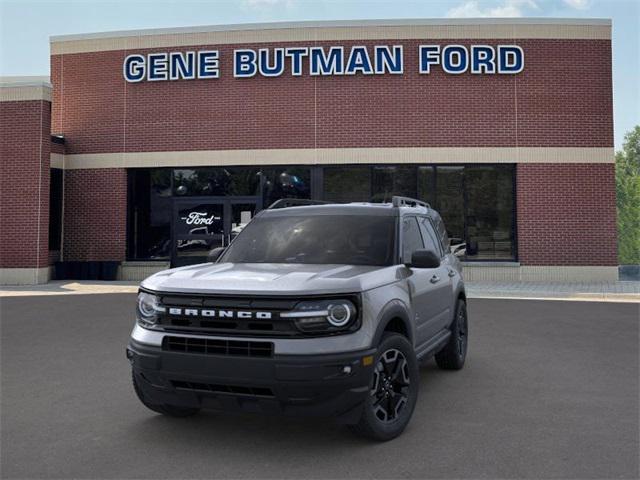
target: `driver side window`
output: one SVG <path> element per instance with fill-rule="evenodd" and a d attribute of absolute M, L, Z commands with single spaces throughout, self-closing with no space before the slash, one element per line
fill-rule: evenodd
<path fill-rule="evenodd" d="M 420 249 L 424 248 L 422 237 L 420 233 L 416 217 L 404 217 L 402 225 L 402 260 L 404 263 L 411 262 L 411 258 L 414 251 Z"/>
<path fill-rule="evenodd" d="M 440 243 L 438 239 L 431 223 L 427 217 L 421 217 L 419 221 L 421 230 L 425 245 L 425 248 L 432 251 L 437 255 L 441 257 L 443 256 L 443 252 L 440 246 Z"/>

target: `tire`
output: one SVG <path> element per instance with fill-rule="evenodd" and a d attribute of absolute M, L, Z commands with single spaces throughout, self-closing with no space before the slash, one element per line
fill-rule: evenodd
<path fill-rule="evenodd" d="M 420 378 L 417 360 L 412 345 L 404 336 L 394 333 L 384 335 L 376 353 L 370 386 L 370 391 L 364 403 L 361 417 L 357 424 L 350 426 L 351 430 L 358 435 L 378 441 L 389 441 L 402 433 L 409 422 L 415 407 L 418 395 Z"/>
<path fill-rule="evenodd" d="M 198 408 L 181 407 L 172 405 L 164 404 L 157 405 L 148 401 L 139 385 L 134 373 L 132 371 L 132 380 L 135 393 L 143 405 L 154 412 L 173 417 L 178 417 L 180 418 L 192 416 L 198 413 L 200 409 Z"/>
<path fill-rule="evenodd" d="M 445 370 L 459 370 L 463 368 L 466 358 L 468 342 L 468 324 L 466 304 L 465 300 L 458 300 L 456 307 L 456 313 L 451 328 L 451 336 L 448 342 L 442 350 L 435 355 L 436 362 L 439 368 Z"/>

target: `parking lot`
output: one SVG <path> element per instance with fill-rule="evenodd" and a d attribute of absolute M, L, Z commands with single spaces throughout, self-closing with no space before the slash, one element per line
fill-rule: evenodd
<path fill-rule="evenodd" d="M 490 478 L 638 478 L 639 435 L 639 304 L 472 299 L 470 303 L 470 348 L 466 368 L 459 372 L 441 372 L 432 361 L 422 367 L 421 393 L 414 417 L 404 435 L 388 444 L 375 444 L 352 436 L 347 429 L 321 420 L 287 419 L 249 415 L 232 416 L 207 412 L 188 419 L 164 418 L 145 409 L 134 396 L 124 349 L 133 322 L 134 294 L 97 294 L 93 295 L 13 297 L 1 299 L 1 478 Z"/>

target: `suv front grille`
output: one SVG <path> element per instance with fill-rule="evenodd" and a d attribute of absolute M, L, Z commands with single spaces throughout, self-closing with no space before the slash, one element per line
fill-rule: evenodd
<path fill-rule="evenodd" d="M 263 298 L 199 296 L 169 294 L 161 296 L 161 303 L 166 309 L 166 313 L 159 315 L 159 323 L 166 331 L 180 333 L 216 334 L 242 336 L 259 336 L 282 337 L 298 336 L 303 335 L 291 319 L 280 318 L 280 312 L 292 310 L 299 299 L 285 299 Z M 238 312 L 241 312 L 249 318 L 239 318 Z M 218 313 L 222 310 L 229 316 L 224 317 Z M 214 316 L 204 315 L 203 311 L 207 313 L 214 312 Z M 264 318 L 266 312 L 269 318 Z"/>
<path fill-rule="evenodd" d="M 249 296 L 229 296 L 165 293 L 159 293 L 160 303 L 164 310 L 158 314 L 158 326 L 167 333 L 231 337 L 263 337 L 280 338 L 322 336 L 322 332 L 306 332 L 298 328 L 295 318 L 281 317 L 281 313 L 293 311 L 297 304 L 303 301 L 309 301 L 337 297 L 350 299 L 360 310 L 360 300 L 358 295 L 352 294 L 277 297 Z M 329 332 L 325 335 L 348 332 Z"/>
<path fill-rule="evenodd" d="M 223 355 L 249 357 L 273 357 L 273 342 L 247 341 L 242 341 L 219 339 L 198 338 L 167 336 L 163 340 L 162 349 L 168 351 L 212 355 Z"/>
<path fill-rule="evenodd" d="M 181 390 L 185 390 L 216 393 L 224 393 L 236 395 L 243 395 L 269 397 L 274 397 L 272 390 L 270 388 L 260 387 L 235 386 L 231 385 L 209 384 L 183 381 L 172 380 L 171 383 L 174 388 Z"/>

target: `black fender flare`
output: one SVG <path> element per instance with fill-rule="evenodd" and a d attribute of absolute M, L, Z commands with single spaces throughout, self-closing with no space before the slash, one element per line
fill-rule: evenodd
<path fill-rule="evenodd" d="M 392 300 L 383 307 L 380 314 L 377 328 L 373 337 L 372 347 L 377 347 L 380 343 L 385 330 L 389 323 L 396 318 L 400 319 L 403 323 L 407 332 L 409 342 L 413 345 L 414 331 L 410 317 L 410 313 L 406 305 L 402 302 L 398 300 Z"/>

